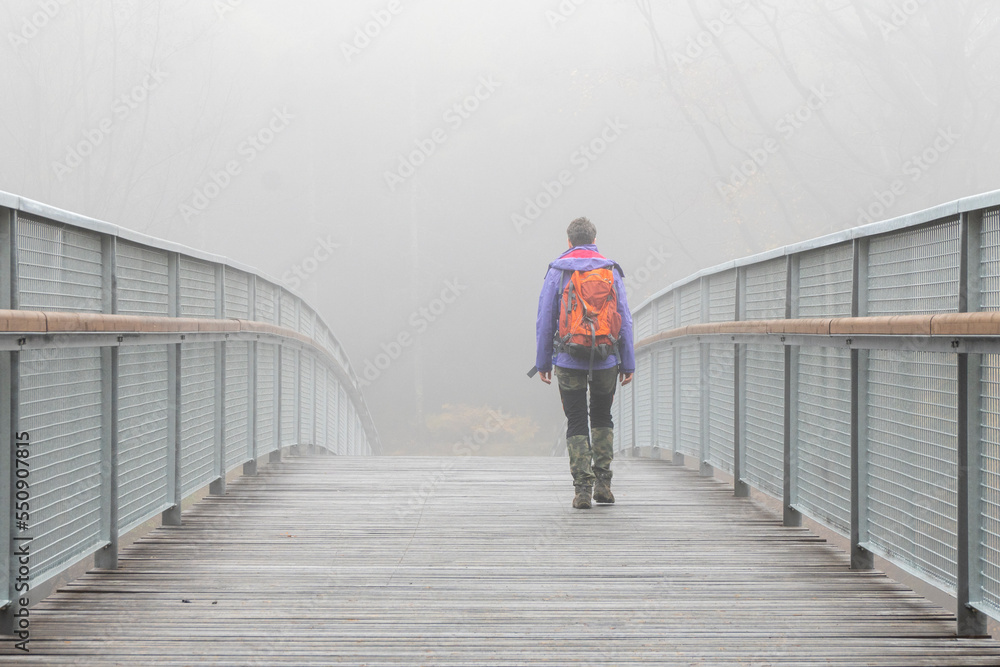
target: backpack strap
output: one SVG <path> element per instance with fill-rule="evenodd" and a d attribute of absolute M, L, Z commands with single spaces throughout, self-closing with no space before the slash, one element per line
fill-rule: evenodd
<path fill-rule="evenodd" d="M 593 382 L 593 375 L 596 350 L 596 334 L 594 322 L 592 320 L 590 323 L 592 344 L 591 345 L 590 360 L 588 374 L 588 383 Z"/>
<path fill-rule="evenodd" d="M 566 290 L 570 288 L 572 280 L 566 281 L 566 269 L 560 270 L 560 279 L 559 288 L 556 294 L 557 306 L 557 321 L 554 333 L 554 349 L 557 354 L 565 351 L 565 342 L 559 335 L 559 326 L 564 315 L 562 309 L 562 301 Z M 567 309 L 571 309 L 571 304 L 567 298 Z M 569 310 L 564 314 L 569 316 Z"/>

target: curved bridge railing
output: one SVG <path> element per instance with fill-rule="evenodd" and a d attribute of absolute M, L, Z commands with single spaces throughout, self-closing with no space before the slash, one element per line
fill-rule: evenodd
<path fill-rule="evenodd" d="M 985 635 L 987 616 L 1000 619 L 1000 191 L 777 250 L 710 269 L 673 284 L 634 309 L 638 375 L 633 385 L 623 389 L 615 407 L 621 448 L 648 453 L 672 452 L 676 463 L 695 456 L 706 475 L 718 468 L 733 474 L 736 494 L 745 497 L 752 487 L 782 501 L 787 525 L 799 525 L 804 514 L 851 539 L 853 568 L 871 568 L 876 554 L 956 596 L 959 635 Z"/>
<path fill-rule="evenodd" d="M 242 465 L 244 474 L 255 474 L 258 457 L 279 458 L 282 446 L 312 445 L 343 455 L 381 454 L 378 436 L 346 354 L 326 323 L 300 297 L 255 271 L 233 262 L 0 192 L 0 426 L 5 434 L 0 462 L 0 598 L 4 633 L 11 634 L 53 579 L 93 553 L 98 568 L 116 567 L 118 537 L 161 513 L 165 524 L 180 524 L 182 499 L 209 485 L 211 493 L 224 493 L 227 473 Z"/>

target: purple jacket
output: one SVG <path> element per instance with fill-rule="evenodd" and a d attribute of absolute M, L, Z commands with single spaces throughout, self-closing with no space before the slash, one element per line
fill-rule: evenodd
<path fill-rule="evenodd" d="M 539 300 L 536 328 L 536 368 L 542 372 L 551 371 L 553 364 L 565 368 L 585 370 L 589 368 L 589 360 L 578 359 L 562 351 L 554 360 L 554 337 L 558 327 L 559 304 L 562 292 L 573 271 L 614 267 L 615 287 L 617 295 L 617 308 L 621 318 L 621 326 L 619 346 L 620 360 L 611 354 L 606 360 L 595 360 L 594 370 L 618 367 L 621 372 L 631 373 L 635 370 L 632 321 L 621 270 L 615 262 L 605 258 L 598 253 L 596 245 L 582 245 L 569 249 L 549 265 Z"/>

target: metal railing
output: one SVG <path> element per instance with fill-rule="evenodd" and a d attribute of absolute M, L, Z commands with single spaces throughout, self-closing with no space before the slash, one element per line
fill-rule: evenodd
<path fill-rule="evenodd" d="M 733 474 L 736 495 L 747 496 L 751 487 L 783 501 L 785 523 L 798 526 L 804 514 L 852 540 L 852 567 L 871 568 L 876 554 L 957 597 L 958 635 L 984 635 L 988 616 L 1000 619 L 1000 313 L 1000 268 L 1000 191 L 884 222 L 873 224 L 712 268 L 669 286 L 634 309 L 637 375 L 633 385 L 623 388 L 614 408 L 620 447 L 672 452 L 676 463 L 695 456 L 706 475 L 718 468 Z"/>
<path fill-rule="evenodd" d="M 214 494 L 224 493 L 227 473 L 242 465 L 244 474 L 254 474 L 259 457 L 279 460 L 282 446 L 311 445 L 346 455 L 380 454 L 382 450 L 356 376 L 341 345 L 321 317 L 300 297 L 255 271 L 230 261 L 0 192 L 0 424 L 5 435 L 0 467 L 0 603 L 4 632 L 15 630 L 23 606 L 38 600 L 47 583 L 93 553 L 98 568 L 116 567 L 118 537 L 160 514 L 165 524 L 179 525 L 182 500 L 207 485 Z"/>

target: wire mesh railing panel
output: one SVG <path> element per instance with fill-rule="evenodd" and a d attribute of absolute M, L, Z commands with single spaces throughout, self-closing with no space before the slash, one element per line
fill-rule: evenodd
<path fill-rule="evenodd" d="M 680 288 L 680 326 L 685 326 L 702 322 L 702 301 L 701 284 L 700 280 L 696 280 L 685 285 Z"/>
<path fill-rule="evenodd" d="M 314 339 L 318 342 L 321 349 L 333 354 L 331 335 L 329 330 L 323 323 L 321 319 L 317 318 L 316 329 L 314 335 Z"/>
<path fill-rule="evenodd" d="M 281 446 L 287 446 L 297 444 L 296 421 L 296 394 L 297 386 L 296 381 L 298 358 L 299 353 L 295 350 L 283 349 L 281 355 L 280 381 L 281 401 L 281 411 L 280 415 L 281 429 Z"/>
<path fill-rule="evenodd" d="M 353 456 L 357 454 L 356 439 L 355 440 L 356 432 L 356 416 L 352 405 L 348 405 L 347 428 L 348 426 L 346 446 L 349 455 Z"/>
<path fill-rule="evenodd" d="M 320 447 L 327 448 L 329 443 L 328 426 L 328 410 L 327 406 L 328 396 L 328 370 L 326 366 L 321 364 L 317 364 L 316 371 L 315 385 L 316 389 L 316 398 L 315 403 L 316 407 L 315 416 L 316 424 L 315 428 L 316 438 L 315 444 Z"/>
<path fill-rule="evenodd" d="M 654 408 L 656 422 L 657 446 L 663 449 L 673 450 L 674 446 L 674 353 L 672 349 L 657 351 L 656 356 L 657 371 L 656 376 L 656 404 Z"/>
<path fill-rule="evenodd" d="M 258 456 L 270 453 L 277 448 L 277 440 L 275 436 L 276 417 L 275 412 L 276 388 L 275 378 L 276 366 L 276 346 L 268 343 L 257 343 L 256 370 L 256 403 L 255 407 L 256 435 L 256 447 Z"/>
<path fill-rule="evenodd" d="M 293 330 L 298 330 L 299 322 L 297 314 L 296 299 L 293 295 L 285 290 L 280 290 L 280 300 L 279 307 L 280 326 L 286 327 Z"/>
<path fill-rule="evenodd" d="M 867 391 L 867 444 L 868 530 L 870 542 L 891 557 L 903 561 L 951 587 L 956 583 L 957 469 L 957 364 L 956 355 L 907 351 L 871 351 L 869 355 Z"/>
<path fill-rule="evenodd" d="M 304 352 L 300 352 L 300 367 L 298 393 L 300 402 L 299 417 L 299 440 L 297 444 L 315 444 L 313 438 L 314 415 L 313 411 L 314 389 L 314 370 L 312 356 Z"/>
<path fill-rule="evenodd" d="M 746 281 L 744 307 L 745 319 L 749 320 L 766 319 L 783 319 L 786 314 L 787 268 L 787 261 L 784 257 L 745 267 Z"/>
<path fill-rule="evenodd" d="M 100 313 L 103 309 L 103 255 L 101 238 L 98 234 L 50 223 L 30 215 L 18 213 L 16 223 L 17 245 L 17 307 L 23 310 L 66 311 Z"/>
<path fill-rule="evenodd" d="M 982 410 L 981 414 L 980 467 L 981 489 L 980 493 L 981 515 L 978 541 L 981 554 L 980 562 L 983 602 L 991 607 L 995 613 L 1000 613 L 1000 354 L 983 355 L 980 397 Z"/>
<path fill-rule="evenodd" d="M 338 420 L 338 440 L 337 453 L 345 455 L 349 454 L 348 444 L 348 433 L 349 403 L 346 392 L 343 386 L 338 385 L 338 405 L 339 409 Z"/>
<path fill-rule="evenodd" d="M 848 349 L 810 347 L 800 349 L 798 356 L 796 442 L 798 448 L 796 509 L 846 534 L 850 533 L 851 481 L 851 355 Z"/>
<path fill-rule="evenodd" d="M 299 321 L 296 329 L 298 332 L 311 338 L 314 336 L 314 313 L 308 308 L 300 305 L 299 314 Z"/>
<path fill-rule="evenodd" d="M 709 322 L 723 322 L 736 320 L 737 271 L 735 269 L 712 275 L 707 278 L 709 295 Z"/>
<path fill-rule="evenodd" d="M 225 314 L 227 318 L 249 319 L 251 310 L 250 297 L 250 275 L 226 265 L 224 269 L 224 290 Z"/>
<path fill-rule="evenodd" d="M 216 303 L 216 270 L 214 265 L 182 256 L 179 262 L 179 295 L 180 313 L 181 317 L 215 318 L 217 314 Z"/>
<path fill-rule="evenodd" d="M 696 345 L 680 348 L 678 370 L 680 380 L 679 413 L 679 439 L 676 450 L 688 455 L 701 458 L 701 354 L 700 347 Z"/>
<path fill-rule="evenodd" d="M 980 250 L 979 278 L 980 282 L 980 309 L 986 311 L 995 311 L 1000 310 L 1000 209 L 996 208 L 984 211 L 979 242 Z"/>
<path fill-rule="evenodd" d="M 959 224 L 957 220 L 950 222 L 873 238 L 869 241 L 867 297 L 867 314 L 874 316 L 957 312 L 959 304 Z"/>
<path fill-rule="evenodd" d="M 652 384 L 653 380 L 652 367 L 652 356 L 648 353 L 640 353 L 636 358 L 636 371 L 633 383 L 639 383 L 635 393 L 636 437 L 636 445 L 640 447 L 647 447 L 653 445 L 652 403 L 653 399 Z"/>
<path fill-rule="evenodd" d="M 647 337 L 651 336 L 653 332 L 653 327 L 652 310 L 648 308 L 636 315 L 634 323 L 634 335 L 636 340 L 640 340 Z"/>
<path fill-rule="evenodd" d="M 734 402 L 735 398 L 734 377 L 735 353 L 733 344 L 712 344 L 709 348 L 709 367 L 708 372 L 709 390 L 709 462 L 714 466 L 729 472 L 734 471 Z"/>
<path fill-rule="evenodd" d="M 31 581 L 37 581 L 99 548 L 101 524 L 102 408 L 101 351 L 95 348 L 43 349 L 20 352 L 19 416 L 15 431 L 28 433 L 31 446 L 29 459 L 31 498 Z"/>
<path fill-rule="evenodd" d="M 167 473 L 170 464 L 168 434 L 168 415 L 170 396 L 168 376 L 168 351 L 166 346 L 122 347 L 119 352 L 118 471 L 119 506 L 118 515 L 119 533 L 123 534 L 167 508 L 171 504 Z"/>
<path fill-rule="evenodd" d="M 757 488 L 780 498 L 783 496 L 784 444 L 784 349 L 776 346 L 746 345 L 746 397 L 745 438 L 746 464 L 745 479 Z"/>
<path fill-rule="evenodd" d="M 250 342 L 226 342 L 225 359 L 225 404 L 226 408 L 225 439 L 226 443 L 225 456 L 227 470 L 242 464 L 250 459 L 249 428 L 249 367 Z"/>
<path fill-rule="evenodd" d="M 181 346 L 181 386 L 180 467 L 182 492 L 186 494 L 207 484 L 215 478 L 215 343 L 186 343 Z"/>
<path fill-rule="evenodd" d="M 169 254 L 165 251 L 146 247 L 119 240 L 116 247 L 117 287 L 117 313 L 125 315 L 166 317 L 170 314 L 169 301 Z"/>
<path fill-rule="evenodd" d="M 799 257 L 798 295 L 796 316 L 802 318 L 815 318 L 846 317 L 851 315 L 854 265 L 854 252 L 852 243 L 845 243 L 805 253 Z"/>
<path fill-rule="evenodd" d="M 615 400 L 621 402 L 621 418 L 620 423 L 616 424 L 616 437 L 620 438 L 623 448 L 632 448 L 636 443 L 634 439 L 634 409 L 633 405 L 634 393 L 633 383 L 630 384 L 623 387 L 619 386 L 617 390 L 618 396 Z"/>
<path fill-rule="evenodd" d="M 256 321 L 274 324 L 277 324 L 276 309 L 277 288 L 273 285 L 265 281 L 257 279 L 255 283 L 255 312 L 254 316 Z"/>
<path fill-rule="evenodd" d="M 339 382 L 331 375 L 328 379 L 327 419 L 328 427 L 328 442 L 327 446 L 329 450 L 337 454 L 341 454 L 340 443 L 340 405 L 341 395 Z"/>
<path fill-rule="evenodd" d="M 675 303 L 675 297 L 673 293 L 668 293 L 656 301 L 656 332 L 664 332 L 674 329 L 677 325 Z"/>

